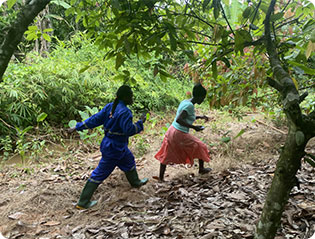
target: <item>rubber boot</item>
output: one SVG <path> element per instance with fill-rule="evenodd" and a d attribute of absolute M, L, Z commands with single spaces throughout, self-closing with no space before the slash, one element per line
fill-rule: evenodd
<path fill-rule="evenodd" d="M 160 164 L 160 168 L 159 177 L 159 181 L 163 182 L 164 180 L 164 176 L 166 168 L 166 165 L 161 163 Z"/>
<path fill-rule="evenodd" d="M 204 161 L 200 159 L 199 160 L 199 173 L 202 174 L 206 174 L 210 172 L 211 171 L 213 170 L 210 168 L 204 168 Z"/>
<path fill-rule="evenodd" d="M 139 179 L 136 168 L 132 169 L 131 171 L 125 172 L 127 179 L 132 187 L 138 188 L 142 186 L 143 185 L 144 185 L 148 182 L 148 178 L 145 178 L 141 180 Z"/>
<path fill-rule="evenodd" d="M 77 209 L 86 209 L 90 208 L 98 203 L 96 202 L 98 201 L 90 201 L 91 198 L 93 194 L 97 188 L 99 184 L 94 183 L 88 180 L 85 185 L 85 186 L 82 191 L 81 194 L 80 198 L 76 206 Z"/>

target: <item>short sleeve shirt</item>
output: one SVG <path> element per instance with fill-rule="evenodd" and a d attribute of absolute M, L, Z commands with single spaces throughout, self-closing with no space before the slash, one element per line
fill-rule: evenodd
<path fill-rule="evenodd" d="M 183 110 L 184 110 L 188 113 L 188 117 L 184 120 L 189 124 L 193 124 L 193 123 L 196 119 L 194 106 L 191 102 L 190 100 L 183 100 L 180 104 L 177 110 L 176 116 L 172 124 L 176 129 L 186 133 L 190 132 L 188 127 L 185 127 L 177 123 L 176 120 Z"/>

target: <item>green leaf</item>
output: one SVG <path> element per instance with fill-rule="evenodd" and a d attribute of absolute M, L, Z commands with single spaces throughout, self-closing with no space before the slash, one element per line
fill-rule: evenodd
<path fill-rule="evenodd" d="M 128 55 L 129 54 L 131 53 L 131 44 L 126 37 L 124 41 L 124 46 Z"/>
<path fill-rule="evenodd" d="M 34 25 L 33 26 L 29 26 L 28 29 L 28 30 L 33 31 L 37 31 L 38 29 L 38 27 Z"/>
<path fill-rule="evenodd" d="M 315 167 L 315 160 L 314 162 L 311 158 L 305 157 L 304 156 L 304 160 L 308 163 L 313 167 Z"/>
<path fill-rule="evenodd" d="M 71 8 L 71 7 L 72 6 L 67 3 L 63 1 L 59 0 L 52 0 L 51 3 L 53 3 L 57 5 L 61 6 L 66 9 Z"/>
<path fill-rule="evenodd" d="M 119 0 L 112 0 L 111 3 L 112 7 L 116 10 L 120 10 L 120 7 Z"/>
<path fill-rule="evenodd" d="M 314 43 L 315 43 L 315 30 L 314 28 L 311 34 L 310 40 Z"/>
<path fill-rule="evenodd" d="M 160 73 L 160 77 L 163 82 L 167 82 L 167 77 L 165 75 L 161 74 L 161 71 Z"/>
<path fill-rule="evenodd" d="M 252 9 L 251 7 L 247 7 L 243 12 L 242 16 L 243 16 L 244 19 L 248 19 L 250 16 Z"/>
<path fill-rule="evenodd" d="M 33 126 L 30 126 L 26 127 L 26 128 L 22 130 L 21 134 L 22 136 L 27 133 L 27 132 L 33 128 Z"/>
<path fill-rule="evenodd" d="M 42 35 L 45 40 L 49 42 L 51 42 L 51 38 L 48 34 L 44 33 Z"/>
<path fill-rule="evenodd" d="M 284 13 L 282 12 L 278 12 L 280 13 L 274 14 L 270 17 L 270 21 L 272 22 L 276 21 L 280 19 L 284 16 Z"/>
<path fill-rule="evenodd" d="M 84 72 L 92 66 L 88 65 L 86 66 L 85 66 L 79 70 L 79 73 L 83 73 Z"/>
<path fill-rule="evenodd" d="M 123 57 L 119 52 L 116 56 L 116 65 L 115 66 L 116 70 L 118 70 L 120 66 L 124 63 L 125 59 L 124 55 Z"/>
<path fill-rule="evenodd" d="M 18 0 L 8 0 L 7 4 L 8 2 L 8 9 L 11 9 L 13 6 L 17 1 Z"/>
<path fill-rule="evenodd" d="M 306 58 L 308 59 L 311 55 L 311 53 L 315 51 L 315 42 L 309 41 L 307 48 L 305 52 Z"/>
<path fill-rule="evenodd" d="M 259 29 L 258 28 L 257 26 L 252 23 L 250 25 L 250 29 L 255 30 Z"/>
<path fill-rule="evenodd" d="M 173 78 L 173 76 L 166 72 L 160 69 L 159 68 L 160 77 L 162 75 L 169 78 Z"/>
<path fill-rule="evenodd" d="M 213 12 L 215 18 L 216 20 L 219 16 L 220 10 L 220 0 L 213 0 L 213 9 L 214 7 Z"/>
<path fill-rule="evenodd" d="M 158 74 L 159 70 L 157 65 L 155 65 L 154 70 L 154 77 Z"/>
<path fill-rule="evenodd" d="M 227 137 L 223 137 L 219 140 L 221 140 L 221 142 L 227 143 L 231 141 L 231 139 L 228 135 Z"/>
<path fill-rule="evenodd" d="M 44 112 L 42 113 L 41 114 L 37 116 L 37 123 L 44 121 L 48 115 Z"/>
<path fill-rule="evenodd" d="M 233 138 L 235 139 L 241 136 L 241 135 L 245 133 L 245 130 L 243 129 L 239 130 L 241 131 Z"/>
<path fill-rule="evenodd" d="M 33 40 L 38 39 L 38 38 L 37 34 L 31 33 L 29 35 L 28 33 L 26 39 L 29 41 Z"/>
<path fill-rule="evenodd" d="M 89 118 L 89 114 L 83 111 L 79 111 L 79 113 L 81 117 L 82 120 L 87 120 L 85 119 Z"/>
<path fill-rule="evenodd" d="M 48 14 L 44 17 L 51 18 L 53 18 L 57 20 L 62 20 L 60 21 L 64 20 L 64 18 L 58 15 L 52 14 Z"/>
<path fill-rule="evenodd" d="M 238 15 L 241 10 L 242 10 L 242 6 L 244 6 L 237 0 L 232 0 L 231 3 L 231 4 L 229 9 L 231 13 L 230 12 L 231 18 L 230 16 L 231 20 L 231 23 L 236 23 L 238 19 Z"/>
<path fill-rule="evenodd" d="M 177 47 L 177 43 L 175 38 L 174 38 L 173 34 L 169 33 L 170 42 L 171 48 L 174 52 L 175 51 Z"/>
<path fill-rule="evenodd" d="M 261 10 L 266 14 L 267 14 L 269 5 L 267 3 L 263 2 L 262 3 L 260 7 Z"/>
<path fill-rule="evenodd" d="M 203 3 L 203 5 L 202 6 L 204 12 L 205 10 L 208 5 L 210 1 L 211 0 L 204 0 Z"/>
<path fill-rule="evenodd" d="M 310 68 L 303 64 L 292 61 L 288 61 L 288 63 L 294 66 L 296 66 L 303 70 L 304 72 L 304 73 L 312 75 L 315 75 L 315 69 Z"/>
<path fill-rule="evenodd" d="M 249 32 L 241 29 L 242 30 L 237 30 L 235 34 L 235 51 L 238 52 L 238 51 L 243 52 L 244 44 L 246 42 L 251 42 L 252 40 L 252 38 Z"/>
<path fill-rule="evenodd" d="M 52 32 L 54 30 L 51 28 L 47 28 L 42 31 L 46 33 L 48 32 Z"/>

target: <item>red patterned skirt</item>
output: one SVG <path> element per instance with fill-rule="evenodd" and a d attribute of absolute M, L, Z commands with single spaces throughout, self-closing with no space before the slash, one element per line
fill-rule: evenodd
<path fill-rule="evenodd" d="M 209 151 L 206 145 L 200 140 L 194 136 L 188 133 L 185 133 L 181 131 L 176 129 L 172 126 L 170 126 L 165 135 L 161 148 L 155 156 L 155 158 L 163 164 L 189 164 L 193 165 L 194 159 L 200 159 L 206 162 L 210 162 L 210 156 Z"/>

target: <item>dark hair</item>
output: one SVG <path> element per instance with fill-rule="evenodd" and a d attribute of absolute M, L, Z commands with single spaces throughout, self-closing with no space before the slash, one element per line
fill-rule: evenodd
<path fill-rule="evenodd" d="M 112 117 L 118 104 L 119 100 L 121 100 L 126 97 L 131 97 L 132 95 L 132 91 L 130 87 L 126 85 L 121 85 L 123 86 L 120 86 L 116 93 L 116 97 L 113 103 L 112 109 L 110 115 L 110 117 Z"/>
<path fill-rule="evenodd" d="M 199 83 L 197 84 L 193 87 L 193 97 L 197 98 L 202 97 L 204 97 L 205 96 L 207 92 L 205 88 Z"/>

